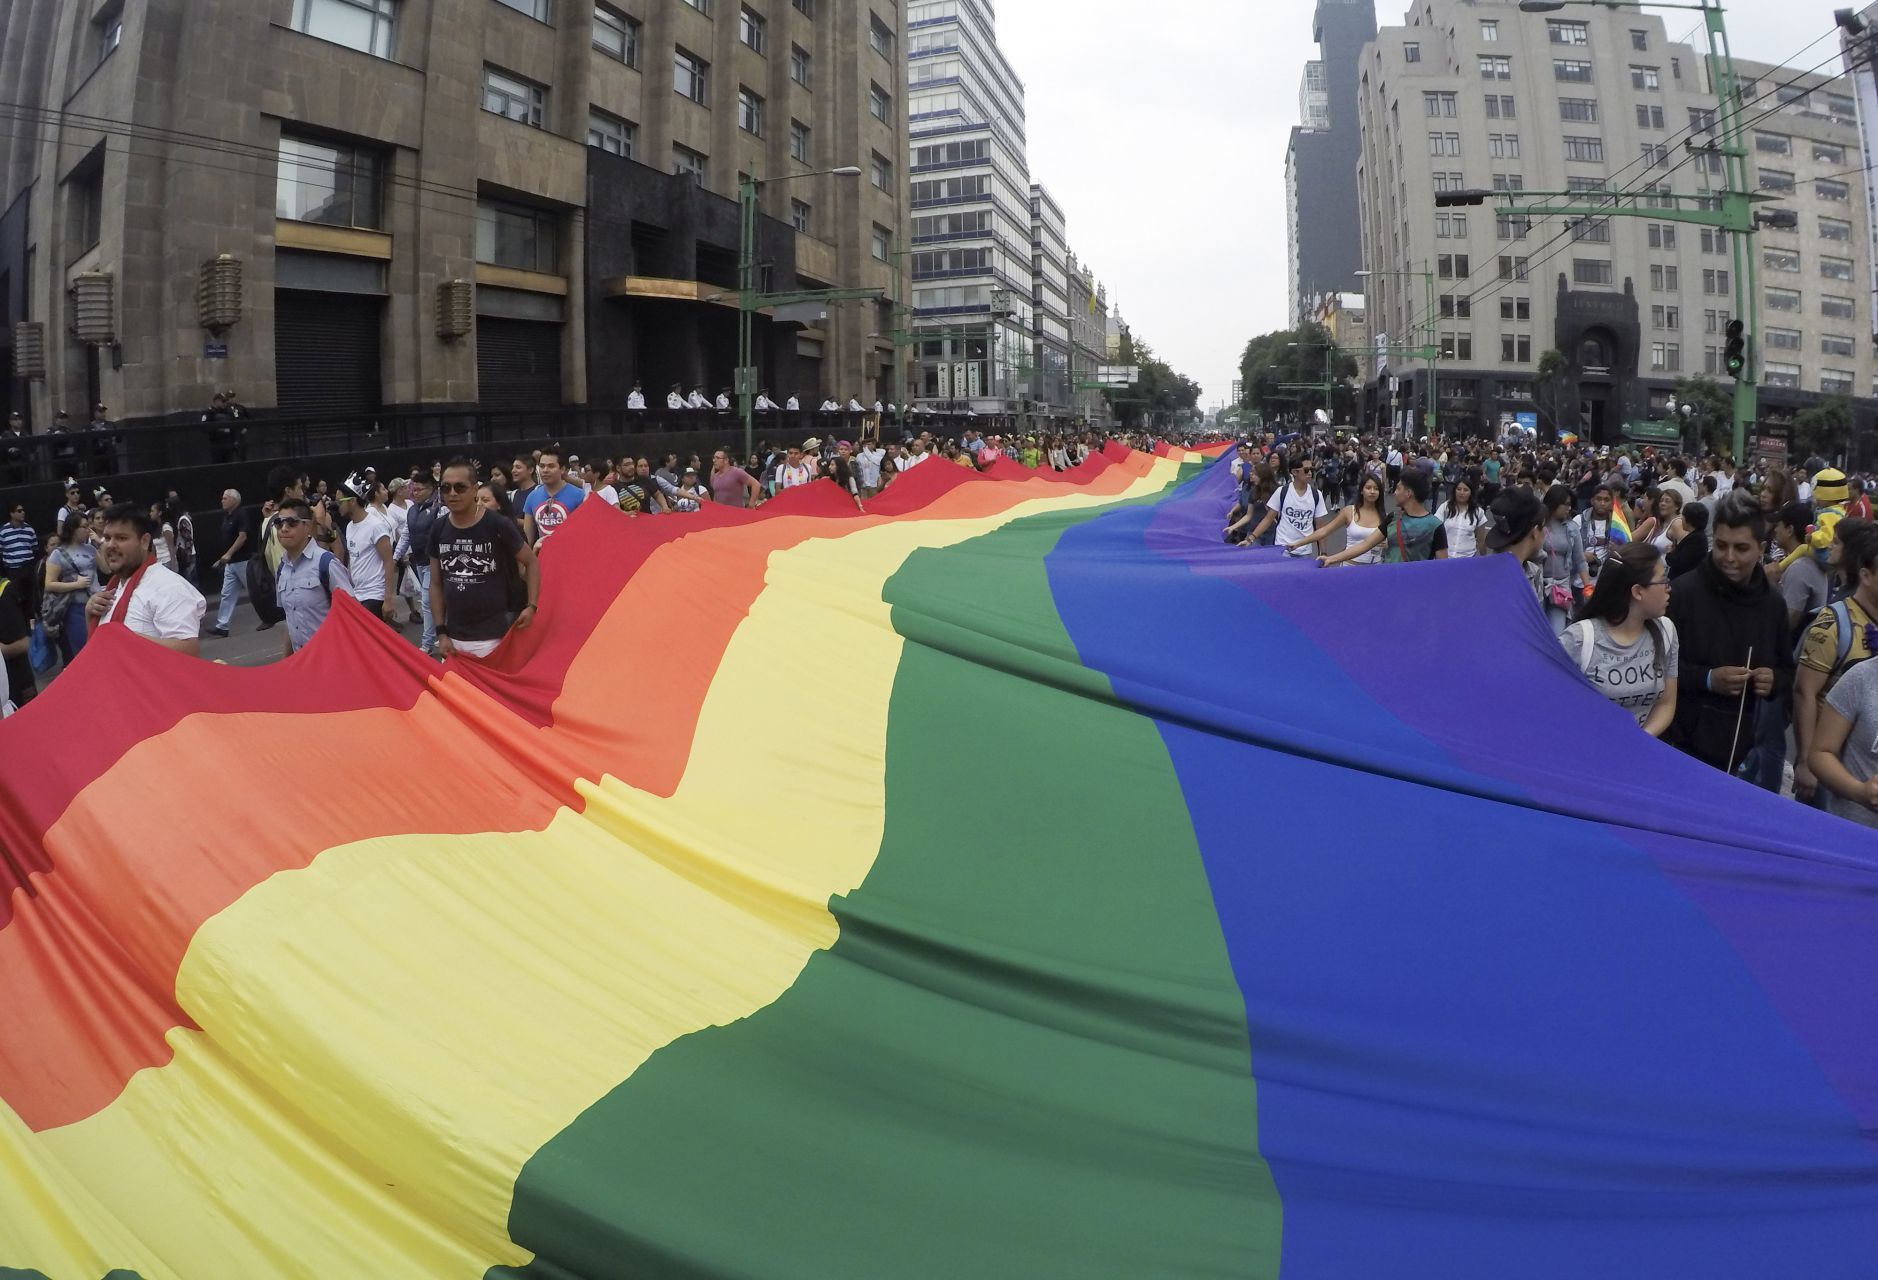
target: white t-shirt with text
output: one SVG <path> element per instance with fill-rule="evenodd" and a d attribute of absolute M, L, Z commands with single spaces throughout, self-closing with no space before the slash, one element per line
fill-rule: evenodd
<path fill-rule="evenodd" d="M 1298 555 L 1311 553 L 1311 547 L 1295 551 L 1289 549 L 1291 544 L 1312 534 L 1319 522 L 1328 516 L 1328 510 L 1320 492 L 1311 486 L 1301 493 L 1292 485 L 1288 484 L 1272 495 L 1267 509 L 1277 516 L 1276 533 L 1276 544 L 1287 549 L 1287 554 Z"/>

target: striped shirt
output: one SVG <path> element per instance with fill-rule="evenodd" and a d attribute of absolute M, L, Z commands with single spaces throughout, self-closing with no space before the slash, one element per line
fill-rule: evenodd
<path fill-rule="evenodd" d="M 17 568 L 29 564 L 35 559 L 39 544 L 38 535 L 30 525 L 14 523 L 10 521 L 0 526 L 0 565 L 9 568 Z"/>

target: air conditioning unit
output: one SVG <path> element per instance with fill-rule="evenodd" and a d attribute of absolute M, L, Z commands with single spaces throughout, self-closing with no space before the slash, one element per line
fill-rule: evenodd
<path fill-rule="evenodd" d="M 198 287 L 198 320 L 202 327 L 218 333 L 238 323 L 242 319 L 243 299 L 243 266 L 239 259 L 229 254 L 222 254 L 201 264 Z"/>
<path fill-rule="evenodd" d="M 14 373 L 16 377 L 33 380 L 43 380 L 47 375 L 45 329 L 43 322 L 21 322 L 14 326 Z"/>
<path fill-rule="evenodd" d="M 72 331 L 81 343 L 98 346 L 109 346 L 115 342 L 114 275 L 102 272 L 85 272 L 74 278 L 70 290 L 73 307 Z"/>
<path fill-rule="evenodd" d="M 447 341 L 468 336 L 474 328 L 474 285 L 470 280 L 454 279 L 439 283 L 437 291 L 437 311 L 436 332 L 438 337 Z"/>

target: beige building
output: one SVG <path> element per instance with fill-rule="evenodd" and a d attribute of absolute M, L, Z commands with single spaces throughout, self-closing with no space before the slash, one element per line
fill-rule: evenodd
<path fill-rule="evenodd" d="M 1420 408 L 1423 380 L 1411 356 L 1386 349 L 1436 341 L 1441 349 L 1439 408 L 1443 430 L 1489 431 L 1512 414 L 1533 411 L 1537 360 L 1550 347 L 1562 351 L 1578 395 L 1566 397 L 1560 426 L 1614 440 L 1625 423 L 1664 415 L 1679 377 L 1721 373 L 1722 334 L 1736 306 L 1736 247 L 1725 232 L 1646 217 L 1666 194 L 1703 198 L 1724 188 L 1721 156 L 1698 150 L 1715 139 L 1716 105 L 1700 50 L 1671 40 L 1662 20 L 1634 10 L 1574 6 L 1549 14 L 1523 14 L 1512 0 L 1419 0 L 1402 25 L 1383 28 L 1362 56 L 1358 113 L 1362 136 L 1359 187 L 1369 320 L 1375 351 L 1368 370 L 1374 421 L 1388 419 L 1390 376 L 1399 379 L 1398 425 Z M 1763 232 L 1752 249 L 1763 287 L 1762 320 L 1780 346 L 1756 335 L 1765 370 L 1763 403 L 1777 411 L 1838 391 L 1869 394 L 1871 343 L 1849 302 L 1867 275 L 1865 221 L 1855 178 L 1829 172 L 1858 166 L 1848 87 L 1814 75 L 1776 101 L 1774 86 L 1792 75 L 1743 63 L 1749 94 L 1749 135 L 1757 181 L 1788 174 L 1790 207 L 1801 217 L 1798 233 Z M 1494 204 L 1437 209 L 1438 192 L 1470 189 L 1580 192 L 1587 198 L 1584 216 L 1499 217 Z M 1596 218 L 1595 201 L 1607 190 L 1647 215 Z M 1424 271 L 1436 274 L 1432 315 L 1425 300 Z"/>
<path fill-rule="evenodd" d="M 897 9 L 884 0 L 227 0 L 15 0 L 0 9 L 0 78 L 39 118 L 13 125 L 0 164 L 0 286 L 9 344 L 21 320 L 43 324 L 45 376 L 11 380 L 7 396 L 43 426 L 53 409 L 103 400 L 120 420 L 189 412 L 227 386 L 252 407 L 336 414 L 415 404 L 622 405 L 635 378 L 657 402 L 669 384 L 729 386 L 736 357 L 735 310 L 722 295 L 737 284 L 739 173 L 764 178 L 757 252 L 767 287 L 850 287 L 897 297 L 894 245 L 903 221 L 906 141 Z M 891 303 L 860 300 L 758 319 L 758 378 L 784 394 L 883 397 L 892 383 Z M 860 178 L 774 179 L 840 165 L 860 166 Z M 76 296 L 110 301 L 73 336 Z"/>

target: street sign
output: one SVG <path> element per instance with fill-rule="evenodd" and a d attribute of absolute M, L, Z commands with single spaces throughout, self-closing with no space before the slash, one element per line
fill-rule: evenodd
<path fill-rule="evenodd" d="M 756 367 L 750 366 L 743 366 L 735 369 L 734 380 L 734 389 L 738 395 L 753 395 L 757 393 L 757 383 L 758 371 Z"/>
<path fill-rule="evenodd" d="M 1791 453 L 1791 425 L 1784 423 L 1761 422 L 1757 424 L 1751 455 L 1755 461 L 1765 464 L 1786 465 Z"/>
<path fill-rule="evenodd" d="M 205 338 L 203 358 L 208 359 L 226 359 L 228 355 L 228 347 L 226 343 Z"/>

